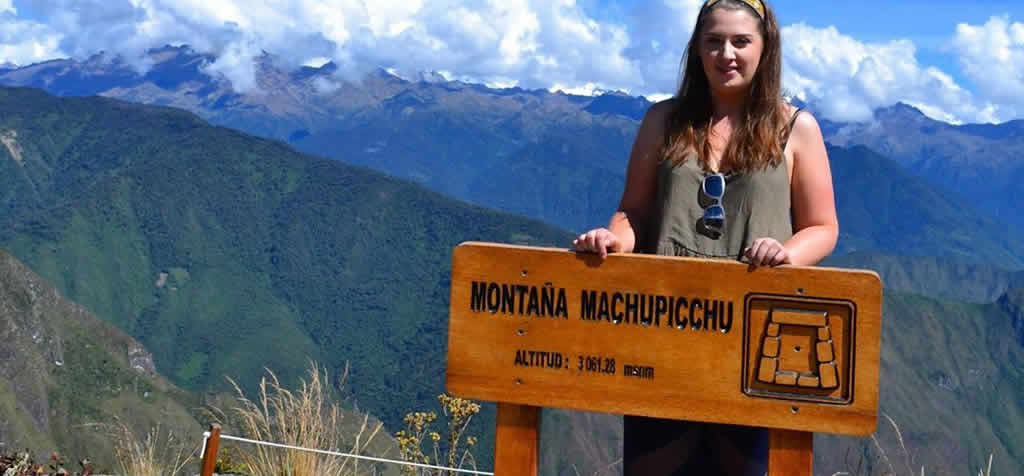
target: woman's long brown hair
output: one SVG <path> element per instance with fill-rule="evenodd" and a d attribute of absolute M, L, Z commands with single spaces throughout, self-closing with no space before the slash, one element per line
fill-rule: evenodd
<path fill-rule="evenodd" d="M 781 88 L 781 43 L 778 25 L 772 10 L 765 3 L 765 14 L 760 23 L 764 46 L 758 69 L 750 85 L 741 123 L 733 132 L 719 162 L 729 170 L 751 170 L 777 165 L 782 161 L 785 129 L 788 123 L 784 110 Z M 700 42 L 710 11 L 717 8 L 746 9 L 756 16 L 755 12 L 740 0 L 721 0 L 710 7 L 701 10 L 683 60 L 685 64 L 684 75 L 667 119 L 663 158 L 677 164 L 684 163 L 691 152 L 696 151 L 700 165 L 706 168 L 711 152 L 709 138 L 712 110 L 711 93 L 700 55 Z"/>

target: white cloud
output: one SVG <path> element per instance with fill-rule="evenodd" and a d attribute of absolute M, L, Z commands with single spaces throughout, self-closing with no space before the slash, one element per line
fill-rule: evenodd
<path fill-rule="evenodd" d="M 320 56 L 315 56 L 317 57 L 312 57 L 303 62 L 302 65 L 308 67 L 319 68 L 331 61 L 331 59 L 326 57 Z"/>
<path fill-rule="evenodd" d="M 258 2 L 243 0 L 0 0 L 0 62 L 29 63 L 60 56 L 87 57 L 101 51 L 120 54 L 140 71 L 146 69 L 145 50 L 166 44 L 186 44 L 218 58 L 205 71 L 225 76 L 240 92 L 256 88 L 252 58 L 267 51 L 286 69 L 334 60 L 342 77 L 355 78 L 373 68 L 384 68 L 404 77 L 417 77 L 421 71 L 447 71 L 451 77 L 485 84 L 574 91 L 619 90 L 661 99 L 678 87 L 680 61 L 702 0 L 649 0 L 633 3 L 621 23 L 596 21 L 574 0 L 281 0 Z M 821 116 L 837 120 L 866 119 L 873 109 L 900 101 L 916 105 L 932 117 L 949 121 L 996 121 L 1014 117 L 1024 99 L 1024 25 L 995 17 L 983 26 L 959 25 L 954 43 L 969 76 L 984 90 L 983 101 L 956 83 L 947 72 L 918 63 L 915 46 L 909 39 L 865 44 L 831 27 L 817 28 L 800 23 L 783 29 L 786 88 L 799 97 L 819 103 Z M 18 17 L 27 9 L 33 12 L 32 19 Z M 334 83 L 323 83 L 321 90 L 334 90 Z"/>
<path fill-rule="evenodd" d="M 1024 110 L 1024 24 L 1017 22 L 1010 22 L 1008 18 L 1004 17 L 992 17 L 983 25 L 958 24 L 952 43 L 953 47 L 959 55 L 959 59 L 964 72 L 978 87 L 980 92 L 999 104 L 995 113 L 1004 118 L 1018 117 Z"/>
<path fill-rule="evenodd" d="M 671 98 L 674 94 L 660 93 L 652 93 L 654 94 L 645 95 L 646 99 L 651 102 L 659 102 Z"/>
<path fill-rule="evenodd" d="M 6 4 L 0 0 L 0 64 L 9 63 L 25 65 L 59 57 L 65 55 L 59 48 L 60 34 L 46 25 L 28 20 L 22 20 L 15 17 L 16 11 L 9 0 Z"/>
<path fill-rule="evenodd" d="M 217 60 L 205 68 L 208 72 L 221 74 L 230 80 L 235 90 L 244 92 L 254 90 L 256 86 L 255 64 L 251 59 L 259 54 L 259 49 L 257 45 L 251 42 L 238 42 L 229 44 L 220 54 Z"/>
<path fill-rule="evenodd" d="M 636 62 L 645 80 L 640 92 L 655 95 L 673 94 L 677 89 L 681 73 L 680 64 L 703 1 L 697 0 L 650 0 L 645 2 L 637 2 L 630 15 L 630 28 L 631 41 L 625 52 L 625 56 Z"/>
<path fill-rule="evenodd" d="M 277 55 L 285 66 L 295 67 L 328 57 L 354 77 L 373 67 L 394 68 L 410 77 L 419 71 L 448 70 L 484 83 L 508 83 L 510 79 L 522 87 L 548 88 L 557 83 L 579 88 L 593 82 L 600 89 L 619 89 L 639 93 L 661 93 L 675 89 L 678 61 L 700 0 L 669 0 L 638 3 L 631 19 L 636 28 L 593 20 L 574 0 L 286 0 L 271 2 L 188 0 L 53 0 L 31 4 L 37 28 L 28 32 L 12 0 L 0 0 L 4 30 L 20 25 L 18 41 L 4 40 L 0 61 L 43 59 L 38 55 L 67 55 L 81 59 L 102 51 L 120 54 L 140 71 L 148 67 L 143 55 L 147 49 L 165 44 L 190 44 L 196 51 L 215 54 L 219 59 L 208 70 L 226 75 L 239 90 L 254 87 L 248 58 L 266 51 Z"/>
<path fill-rule="evenodd" d="M 283 0 L 271 2 L 188 0 L 53 0 L 33 3 L 35 16 L 60 35 L 57 47 L 48 49 L 51 54 L 64 53 L 81 59 L 101 51 L 121 54 L 140 71 L 148 66 L 143 58 L 146 49 L 167 44 L 190 44 L 196 51 L 215 54 L 219 59 L 207 71 L 225 75 L 240 91 L 255 87 L 249 59 L 266 51 L 276 55 L 285 66 L 297 67 L 317 58 L 330 58 L 353 78 L 374 67 L 393 68 L 408 78 L 421 71 L 452 71 L 484 83 L 506 83 L 511 79 L 524 88 L 546 88 L 558 83 L 576 87 L 592 82 L 603 88 L 629 89 L 639 92 L 659 90 L 662 78 L 650 78 L 637 57 L 626 54 L 631 42 L 625 26 L 594 21 L 574 0 Z M 673 16 L 686 9 L 678 5 L 659 4 L 661 9 Z M 9 53 L 0 55 L 0 61 L 16 57 Z M 682 5 L 696 4 L 697 0 L 684 0 Z"/>
<path fill-rule="evenodd" d="M 901 102 L 917 105 L 922 111 L 934 118 L 951 122 L 994 120 L 990 105 L 978 106 L 976 97 L 955 82 L 951 76 L 936 68 L 922 65 L 917 61 L 915 44 L 908 40 L 895 40 L 883 43 L 866 43 L 842 34 L 835 27 L 815 28 L 802 23 L 783 28 L 784 58 L 784 86 L 792 95 L 819 105 L 823 116 L 833 120 L 854 121 L 871 119 L 873 109 Z"/>
<path fill-rule="evenodd" d="M 321 76 L 313 78 L 313 85 L 319 93 L 324 94 L 329 94 L 339 89 L 342 85 L 337 82 L 331 80 Z"/>
<path fill-rule="evenodd" d="M 595 83 L 586 83 L 586 84 L 574 87 L 570 87 L 560 84 L 556 84 L 548 89 L 552 93 L 560 91 L 567 94 L 583 96 L 593 96 L 599 94 L 603 91 Z"/>

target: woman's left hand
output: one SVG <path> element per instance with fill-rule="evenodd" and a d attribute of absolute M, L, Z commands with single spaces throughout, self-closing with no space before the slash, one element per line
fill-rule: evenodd
<path fill-rule="evenodd" d="M 772 238 L 757 238 L 744 252 L 744 256 L 748 262 L 753 266 L 774 266 L 791 263 L 788 250 L 778 241 Z"/>

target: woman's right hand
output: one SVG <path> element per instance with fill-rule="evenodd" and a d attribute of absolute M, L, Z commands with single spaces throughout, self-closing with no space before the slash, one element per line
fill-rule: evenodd
<path fill-rule="evenodd" d="M 648 110 L 641 124 L 634 142 L 626 172 L 626 181 L 621 201 L 617 210 L 609 222 L 608 228 L 596 228 L 578 236 L 572 243 L 576 251 L 595 253 L 603 260 L 610 253 L 626 253 L 633 252 L 636 246 L 637 231 L 651 214 L 655 207 L 655 193 L 657 189 L 657 169 L 660 163 L 661 151 L 664 141 L 664 125 L 673 108 L 674 100 L 665 100 L 652 105 Z"/>
<path fill-rule="evenodd" d="M 577 251 L 597 253 L 603 259 L 610 253 L 622 252 L 622 246 L 621 242 L 617 236 L 606 228 L 597 228 L 582 234 L 573 240 L 573 246 Z"/>

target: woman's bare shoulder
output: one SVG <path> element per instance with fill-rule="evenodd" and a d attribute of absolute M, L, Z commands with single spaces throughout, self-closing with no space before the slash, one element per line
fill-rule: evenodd
<path fill-rule="evenodd" d="M 804 109 L 794 118 L 791 135 L 791 138 L 798 143 L 818 142 L 822 142 L 823 138 L 819 123 L 811 111 Z M 797 111 L 797 108 L 791 106 L 792 110 L 791 115 Z"/>
<path fill-rule="evenodd" d="M 654 103 L 648 110 L 646 116 L 658 119 L 663 119 L 667 117 L 675 107 L 675 98 L 670 98 Z"/>
<path fill-rule="evenodd" d="M 644 117 L 640 126 L 640 135 L 645 136 L 649 139 L 655 139 L 659 140 L 664 133 L 666 122 L 673 110 L 675 106 L 673 99 L 667 99 L 656 103 L 649 107 Z"/>

